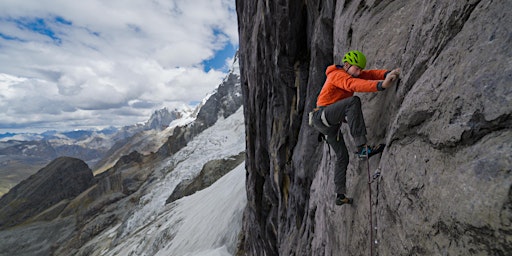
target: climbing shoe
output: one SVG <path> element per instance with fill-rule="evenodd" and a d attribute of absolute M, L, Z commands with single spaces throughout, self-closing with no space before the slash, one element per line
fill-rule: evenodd
<path fill-rule="evenodd" d="M 368 158 L 376 154 L 383 152 L 384 148 L 385 148 L 385 144 L 380 144 L 376 146 L 367 146 L 369 147 L 363 146 L 359 147 L 358 151 L 355 153 L 358 154 L 359 159 L 360 158 Z"/>
<path fill-rule="evenodd" d="M 343 194 L 337 194 L 336 199 L 336 205 L 351 204 L 352 204 L 353 200 L 352 198 L 348 198 Z"/>

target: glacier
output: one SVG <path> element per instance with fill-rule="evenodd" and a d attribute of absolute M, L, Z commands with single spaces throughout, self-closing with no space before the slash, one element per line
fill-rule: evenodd
<path fill-rule="evenodd" d="M 245 189 L 245 161 L 241 164 L 207 188 L 168 204 L 166 200 L 181 181 L 193 178 L 198 175 L 204 164 L 211 160 L 227 158 L 245 151 L 245 132 L 243 112 L 243 106 L 237 112 L 226 118 L 220 117 L 215 125 L 207 129 L 197 136 L 182 149 L 175 154 L 163 160 L 153 173 L 152 181 L 144 185 L 145 194 L 140 198 L 136 207 L 130 210 L 130 218 L 97 236 L 80 248 L 82 254 L 94 247 L 92 255 L 169 255 L 184 256 L 189 255 L 220 256 L 231 255 L 235 253 L 242 222 L 242 217 L 247 201 Z"/>

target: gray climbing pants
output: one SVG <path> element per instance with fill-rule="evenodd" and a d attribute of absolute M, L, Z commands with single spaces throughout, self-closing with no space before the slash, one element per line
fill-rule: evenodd
<path fill-rule="evenodd" d="M 323 134 L 327 142 L 334 151 L 336 156 L 334 175 L 334 180 L 336 193 L 341 194 L 346 194 L 346 172 L 349 162 L 349 154 L 343 136 L 340 129 L 343 121 L 346 120 L 349 126 L 351 134 L 357 146 L 363 145 L 367 143 L 366 136 L 366 129 L 362 111 L 360 97 L 354 96 L 342 100 L 325 107 L 320 107 L 312 113 L 312 124 L 314 128 Z"/>

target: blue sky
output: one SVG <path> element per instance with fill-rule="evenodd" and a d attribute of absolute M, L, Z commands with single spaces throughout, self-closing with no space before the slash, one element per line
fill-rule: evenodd
<path fill-rule="evenodd" d="M 233 44 L 229 43 L 224 46 L 226 47 L 216 51 L 214 56 L 211 58 L 203 61 L 201 65 L 204 65 L 204 71 L 207 72 L 211 70 L 212 69 L 228 71 L 230 69 L 229 68 L 226 64 L 226 59 L 233 58 L 234 55 L 237 50 Z M 214 35 L 218 36 L 220 35 L 227 36 L 220 31 L 214 30 Z"/>
<path fill-rule="evenodd" d="M 238 45 L 238 34 L 234 0 L 156 0 L 152 1 L 140 0 L 110 1 L 91 0 L 87 1 L 45 0 L 1 0 L 0 5 L 0 132 L 40 131 L 48 129 L 67 130 L 127 125 L 145 121 L 155 109 L 166 107 L 172 108 L 187 106 L 198 102 L 219 85 L 227 73 Z"/>

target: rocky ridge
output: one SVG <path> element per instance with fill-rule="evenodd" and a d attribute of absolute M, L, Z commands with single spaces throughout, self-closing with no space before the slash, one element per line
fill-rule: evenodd
<path fill-rule="evenodd" d="M 91 170 L 86 163 L 79 159 L 67 157 L 61 157 L 56 159 L 39 171 L 11 189 L 9 193 L 0 198 L 0 230 L 17 225 L 35 216 L 50 207 L 64 200 L 68 200 L 77 196 L 95 183 L 93 175 Z"/>

